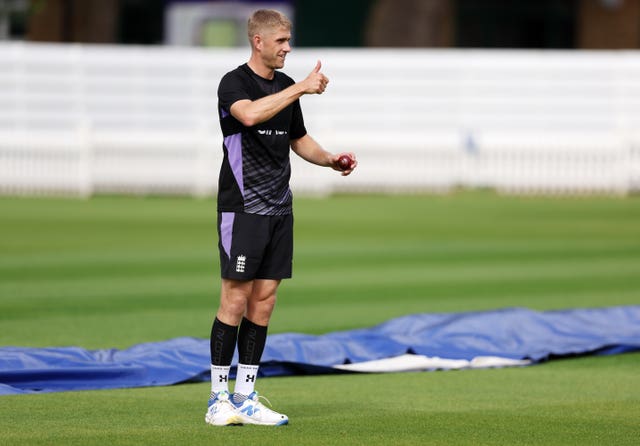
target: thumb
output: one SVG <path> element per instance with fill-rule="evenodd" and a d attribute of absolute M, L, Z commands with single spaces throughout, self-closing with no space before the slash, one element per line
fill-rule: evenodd
<path fill-rule="evenodd" d="M 317 73 L 320 71 L 321 67 L 321 62 L 322 61 L 318 60 L 316 65 L 312 72 Z"/>

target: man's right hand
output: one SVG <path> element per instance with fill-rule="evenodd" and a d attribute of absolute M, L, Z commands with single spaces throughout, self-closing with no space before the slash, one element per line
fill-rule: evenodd
<path fill-rule="evenodd" d="M 325 75 L 320 72 L 321 67 L 321 63 L 319 59 L 315 67 L 312 71 L 301 83 L 305 94 L 322 94 L 325 90 L 329 80 Z"/>

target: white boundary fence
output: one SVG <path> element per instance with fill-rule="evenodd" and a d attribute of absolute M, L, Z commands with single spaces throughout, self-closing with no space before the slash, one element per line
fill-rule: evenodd
<path fill-rule="evenodd" d="M 444 191 L 454 187 L 489 187 L 512 193 L 584 194 L 589 193 L 626 194 L 640 189 L 640 52 L 385 50 L 296 49 L 288 58 L 286 72 L 298 80 L 306 76 L 319 58 L 331 82 L 325 95 L 303 97 L 302 104 L 308 131 L 330 151 L 357 151 L 360 168 L 349 178 L 307 164 L 293 155 L 293 190 L 302 193 Z M 124 47 L 0 43 L 0 194 L 58 194 L 86 196 L 96 193 L 160 193 L 206 195 L 215 194 L 222 149 L 216 109 L 216 88 L 221 75 L 248 59 L 248 50 L 213 50 L 160 47 Z"/>

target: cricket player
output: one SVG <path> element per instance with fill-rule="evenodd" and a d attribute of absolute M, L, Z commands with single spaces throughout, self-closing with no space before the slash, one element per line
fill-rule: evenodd
<path fill-rule="evenodd" d="M 219 178 L 218 201 L 218 230 L 222 281 L 219 307 L 211 330 L 211 393 L 205 421 L 215 426 L 235 424 L 280 425 L 288 424 L 288 417 L 263 405 L 255 388 L 261 356 L 265 346 L 268 326 L 276 301 L 277 289 L 282 279 L 290 278 L 292 273 L 293 237 L 292 195 L 289 185 L 291 171 L 290 150 L 310 163 L 331 168 L 347 176 L 358 166 L 354 153 L 331 153 L 325 150 L 307 133 L 299 100 L 304 95 L 323 94 L 330 80 L 322 73 L 320 60 L 304 80 L 297 82 L 280 71 L 290 50 L 291 22 L 282 13 L 272 10 L 258 10 L 253 13 L 248 22 L 248 36 L 252 47 L 249 61 L 223 76 L 218 89 L 218 109 L 223 138 L 224 155 Z M 229 371 L 236 346 L 240 356 L 233 395 L 229 391 Z M 350 158 L 346 166 L 338 161 L 346 155 Z"/>

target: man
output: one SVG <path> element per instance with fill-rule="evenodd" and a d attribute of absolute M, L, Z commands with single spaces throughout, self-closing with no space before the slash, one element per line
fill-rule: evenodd
<path fill-rule="evenodd" d="M 351 164 L 341 169 L 337 160 L 344 154 L 333 154 L 324 150 L 306 131 L 299 100 L 305 94 L 323 94 L 329 81 L 321 72 L 320 60 L 307 77 L 298 83 L 276 69 L 283 68 L 286 56 L 290 52 L 291 23 L 283 14 L 272 10 L 257 10 L 248 21 L 248 34 L 251 45 L 251 56 L 247 63 L 228 73 L 221 80 L 218 91 L 220 122 L 224 139 L 224 156 L 219 179 L 218 204 L 218 226 L 222 281 L 220 303 L 211 331 L 211 367 L 212 389 L 205 421 L 213 425 L 246 424 L 279 425 L 288 424 L 288 417 L 263 406 L 254 387 L 267 335 L 267 328 L 276 300 L 276 293 L 281 280 L 291 277 L 293 245 L 292 195 L 289 186 L 290 171 L 289 149 L 310 163 L 340 171 L 348 176 L 357 165 L 354 153 L 349 153 Z M 228 381 L 229 371 L 236 344 L 239 356 L 234 394 L 229 394 Z"/>

